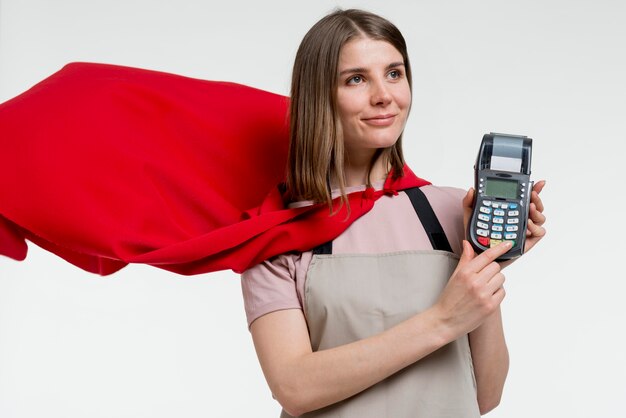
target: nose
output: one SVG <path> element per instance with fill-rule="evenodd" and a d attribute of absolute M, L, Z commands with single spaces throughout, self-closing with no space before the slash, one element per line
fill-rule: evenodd
<path fill-rule="evenodd" d="M 392 97 L 389 90 L 389 86 L 386 84 L 385 80 L 375 80 L 370 83 L 371 90 L 371 94 L 370 99 L 372 106 L 384 106 L 388 105 L 391 101 Z"/>

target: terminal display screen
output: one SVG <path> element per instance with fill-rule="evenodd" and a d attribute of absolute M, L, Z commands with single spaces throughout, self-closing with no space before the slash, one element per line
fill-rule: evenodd
<path fill-rule="evenodd" d="M 504 180 L 492 178 L 487 178 L 485 182 L 485 193 L 487 196 L 496 197 L 502 198 L 510 200 L 517 200 L 518 182 L 514 180 Z"/>

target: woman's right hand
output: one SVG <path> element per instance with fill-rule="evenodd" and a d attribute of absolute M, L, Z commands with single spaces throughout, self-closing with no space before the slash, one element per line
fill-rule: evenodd
<path fill-rule="evenodd" d="M 498 308 L 505 295 L 503 285 L 505 278 L 501 271 L 501 267 L 495 260 L 510 249 L 510 244 L 506 241 L 477 255 L 469 243 L 464 239 L 463 244 L 463 252 L 457 267 L 449 280 L 438 301 L 433 307 L 437 316 L 451 333 L 452 340 L 463 334 L 469 333 L 482 324 L 484 320 Z"/>

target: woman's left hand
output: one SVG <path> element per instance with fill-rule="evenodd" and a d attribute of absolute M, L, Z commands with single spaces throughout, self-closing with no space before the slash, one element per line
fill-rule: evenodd
<path fill-rule="evenodd" d="M 545 179 L 534 184 L 531 195 L 529 218 L 527 224 L 525 244 L 524 249 L 524 254 L 531 249 L 545 236 L 546 231 L 543 226 L 546 220 L 544 213 L 543 215 L 544 206 L 539 194 L 543 189 L 545 185 Z M 472 214 L 472 206 L 475 190 L 471 187 L 463 200 L 464 218 L 464 230 L 467 231 L 467 226 Z M 500 263 L 503 268 L 510 265 L 515 259 Z"/>

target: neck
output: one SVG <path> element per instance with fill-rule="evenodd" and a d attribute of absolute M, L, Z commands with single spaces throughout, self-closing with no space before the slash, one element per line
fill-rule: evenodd
<path fill-rule="evenodd" d="M 350 160 L 346 159 L 344 164 L 345 184 L 346 187 L 357 186 L 368 184 L 368 171 L 370 162 L 375 152 L 371 152 L 369 155 L 362 155 L 361 158 L 354 158 L 354 154 L 350 154 Z M 385 180 L 391 167 L 388 163 L 385 167 L 383 153 L 381 153 L 376 160 L 372 168 L 370 179 L 372 183 Z M 338 182 L 333 180 L 331 183 L 332 188 L 338 188 Z"/>

